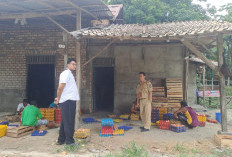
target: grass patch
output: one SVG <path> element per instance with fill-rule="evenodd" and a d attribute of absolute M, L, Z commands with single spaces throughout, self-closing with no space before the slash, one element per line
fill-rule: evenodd
<path fill-rule="evenodd" d="M 64 147 L 64 150 L 67 152 L 75 152 L 79 149 L 77 148 L 80 148 L 80 144 L 76 145 L 78 144 L 73 144 L 69 145 L 65 145 Z"/>
<path fill-rule="evenodd" d="M 218 150 L 214 150 L 213 152 L 214 156 L 212 157 L 231 157 L 232 155 L 232 149 L 225 148 Z"/>
<path fill-rule="evenodd" d="M 131 142 L 130 144 L 123 149 L 120 153 L 114 154 L 111 153 L 104 156 L 105 157 L 148 157 L 148 150 L 147 152 L 144 148 L 144 146 L 140 146 L 136 145 L 136 143 L 135 142 Z"/>

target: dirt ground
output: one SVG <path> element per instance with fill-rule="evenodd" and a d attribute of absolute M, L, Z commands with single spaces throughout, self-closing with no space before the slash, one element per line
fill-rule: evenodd
<path fill-rule="evenodd" d="M 167 130 L 161 130 L 154 126 L 152 126 L 150 132 L 141 133 L 139 127 L 142 123 L 139 121 L 134 121 L 126 120 L 117 124 L 119 126 L 126 125 L 134 127 L 132 130 L 126 131 L 124 136 L 102 137 L 99 136 L 100 127 L 100 123 L 85 124 L 81 123 L 81 128 L 91 128 L 91 134 L 90 138 L 80 141 L 76 141 L 81 143 L 79 148 L 74 152 L 66 150 L 67 154 L 66 156 L 78 156 L 82 157 L 91 156 L 100 156 L 105 155 L 111 153 L 115 153 L 119 152 L 124 148 L 134 141 L 137 145 L 142 146 L 149 152 L 149 156 L 167 156 L 165 157 L 179 156 L 181 148 L 187 151 L 191 151 L 197 156 L 212 154 L 212 150 L 216 150 L 218 149 L 214 142 L 214 136 L 220 128 L 220 124 L 206 123 L 206 127 L 199 127 L 192 129 L 187 129 L 187 131 L 183 133 L 177 133 Z M 59 146 L 55 145 L 58 135 L 59 129 L 49 129 L 48 132 L 45 136 L 32 136 L 28 135 L 20 138 L 12 138 L 4 136 L 5 137 L 0 138 L 0 157 L 20 157 L 24 156 L 31 157 L 64 156 L 63 151 L 65 150 L 65 146 Z M 86 117 L 101 118 L 105 118 L 107 114 L 105 113 L 98 113 L 96 114 L 88 114 L 82 116 L 82 118 Z M 232 110 L 228 110 L 228 123 L 229 132 L 232 132 Z M 215 110 L 211 110 L 205 113 L 212 116 L 210 117 L 214 120 Z"/>

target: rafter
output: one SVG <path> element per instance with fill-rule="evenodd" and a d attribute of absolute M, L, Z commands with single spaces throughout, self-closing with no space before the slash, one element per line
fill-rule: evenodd
<path fill-rule="evenodd" d="M 61 2 L 64 2 L 74 7 L 75 8 L 80 10 L 88 14 L 94 18 L 98 20 L 98 17 L 93 14 L 90 12 L 84 9 L 72 2 L 68 0 L 64 0 Z M 58 0 L 56 0 L 56 1 L 57 1 Z"/>
<path fill-rule="evenodd" d="M 0 14 L 0 20 L 9 19 L 23 18 L 33 18 L 40 17 L 44 17 L 45 15 L 41 13 L 24 13 L 20 14 Z M 69 10 L 67 11 L 62 11 L 58 12 L 46 13 L 46 15 L 51 16 L 65 15 L 65 14 L 69 15 L 67 14 L 72 14 L 76 13 L 76 10 Z"/>
<path fill-rule="evenodd" d="M 45 2 L 41 1 L 37 1 L 37 3 L 38 3 L 49 8 L 57 11 L 61 11 L 62 10 L 58 9 L 55 7 Z M 76 17 L 72 15 L 68 15 L 75 18 L 76 18 Z"/>

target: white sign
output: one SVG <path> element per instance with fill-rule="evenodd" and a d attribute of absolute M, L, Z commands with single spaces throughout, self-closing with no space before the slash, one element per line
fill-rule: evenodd
<path fill-rule="evenodd" d="M 64 44 L 59 44 L 58 46 L 59 48 L 63 48 L 64 50 L 65 46 Z"/>

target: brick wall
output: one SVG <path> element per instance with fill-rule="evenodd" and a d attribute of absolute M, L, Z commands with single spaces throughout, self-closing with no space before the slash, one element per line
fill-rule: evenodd
<path fill-rule="evenodd" d="M 75 48 L 75 39 L 69 37 L 67 49 L 59 49 L 57 44 L 63 44 L 63 32 L 57 27 L 53 24 L 46 20 L 41 18 L 42 19 L 28 20 L 28 24 L 24 26 L 15 25 L 13 20 L 5 21 L 0 21 L 0 103 L 1 111 L 15 111 L 18 103 L 20 103 L 26 96 L 27 67 L 26 60 L 26 55 L 55 55 L 56 60 L 55 63 L 55 87 L 57 88 L 60 73 L 64 70 L 64 59 L 63 54 L 67 53 L 69 57 L 75 58 L 76 51 Z M 61 24 L 70 30 L 70 31 L 75 30 L 75 20 L 70 21 L 66 23 Z M 85 81 L 82 82 L 83 86 L 85 87 Z M 86 56 L 85 52 L 82 56 Z M 82 78 L 86 78 L 84 74 Z M 86 60 L 82 60 L 83 63 Z"/>

